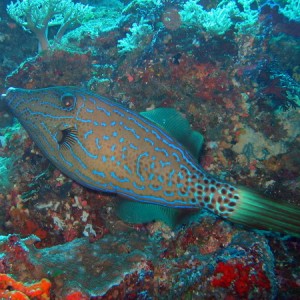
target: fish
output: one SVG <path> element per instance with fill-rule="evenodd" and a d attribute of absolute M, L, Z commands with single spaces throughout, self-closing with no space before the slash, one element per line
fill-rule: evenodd
<path fill-rule="evenodd" d="M 175 108 L 158 108 L 150 111 L 139 113 L 129 109 L 116 102 L 79 87 L 58 86 L 32 90 L 11 87 L 1 96 L 1 100 L 18 120 L 41 151 L 53 165 L 67 176 L 83 186 L 96 191 L 115 193 L 124 199 L 121 203 L 121 210 L 126 211 L 125 215 L 143 214 L 151 219 L 157 210 L 166 215 L 184 211 L 188 212 L 207 210 L 227 220 L 254 228 L 272 230 L 300 237 L 300 208 L 288 203 L 271 200 L 249 189 L 223 181 L 205 171 L 198 162 L 203 142 L 202 134 L 192 130 L 187 120 Z M 127 201 L 132 205 L 125 208 Z"/>

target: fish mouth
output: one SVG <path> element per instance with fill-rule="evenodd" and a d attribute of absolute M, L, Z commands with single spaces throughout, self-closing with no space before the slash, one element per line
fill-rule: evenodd
<path fill-rule="evenodd" d="M 7 97 L 7 93 L 5 94 L 1 94 L 0 98 L 1 100 L 0 99 L 1 103 L 4 102 Z"/>
<path fill-rule="evenodd" d="M 28 90 L 20 88 L 9 87 L 4 94 L 1 94 L 0 106 L 3 105 L 4 105 L 10 110 L 14 111 L 14 106 L 19 100 L 21 94 L 25 94 L 28 93 Z"/>
<path fill-rule="evenodd" d="M 0 106 L 1 118 L 5 118 L 6 121 L 2 120 L 2 123 L 6 124 L 8 126 L 12 126 L 13 122 L 13 114 L 10 109 L 8 103 L 9 99 L 8 94 L 15 88 L 11 88 L 7 89 L 6 93 L 0 94 Z"/>
<path fill-rule="evenodd" d="M 7 102 L 7 101 L 9 94 L 17 90 L 17 89 L 13 87 L 9 87 L 6 91 L 6 93 L 2 94 L 1 93 L 0 100 L 1 98 L 1 103 L 6 102 Z"/>
<path fill-rule="evenodd" d="M 6 94 L 1 94 L 0 97 L 0 110 L 2 110 L 6 105 L 5 98 L 6 100 Z"/>
<path fill-rule="evenodd" d="M 6 93 L 5 94 L 1 94 L 1 99 L 2 99 L 6 98 L 8 94 L 16 90 L 17 89 L 13 87 L 9 87 L 6 91 Z"/>
<path fill-rule="evenodd" d="M 6 108 L 7 108 L 8 95 L 11 91 L 15 89 L 16 88 L 11 87 L 7 89 L 6 93 L 1 94 L 0 97 L 0 110 L 2 110 Z"/>

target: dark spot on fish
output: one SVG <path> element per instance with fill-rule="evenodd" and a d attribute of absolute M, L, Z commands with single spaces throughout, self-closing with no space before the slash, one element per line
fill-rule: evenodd
<path fill-rule="evenodd" d="M 209 204 L 206 206 L 210 209 L 214 209 L 215 208 L 214 205 L 210 204 Z"/>
<path fill-rule="evenodd" d="M 220 206 L 219 209 L 222 213 L 223 212 L 226 210 L 224 206 Z"/>
<path fill-rule="evenodd" d="M 221 192 L 224 196 L 227 192 L 226 189 L 222 189 Z"/>
<path fill-rule="evenodd" d="M 192 193 L 195 193 L 196 191 L 195 187 L 191 187 L 190 190 Z"/>
<path fill-rule="evenodd" d="M 187 190 L 186 189 L 185 187 L 182 187 L 180 190 L 181 193 L 184 194 L 185 194 Z"/>

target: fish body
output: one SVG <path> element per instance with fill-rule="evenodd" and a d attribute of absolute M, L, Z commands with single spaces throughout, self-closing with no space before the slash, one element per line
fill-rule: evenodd
<path fill-rule="evenodd" d="M 173 208 L 190 209 L 196 209 L 205 208 L 225 218 L 245 224 L 256 224 L 260 227 L 264 227 L 264 216 L 253 221 L 253 211 L 257 211 L 260 207 L 264 207 L 264 199 L 251 192 L 221 181 L 205 172 L 184 146 L 162 128 L 164 121 L 162 114 L 159 125 L 111 100 L 82 89 L 73 87 L 54 87 L 45 89 L 27 90 L 10 87 L 2 98 L 11 111 L 15 115 L 37 145 L 49 160 L 59 169 L 69 177 L 86 187 L 99 191 L 113 192 L 130 199 L 144 203 L 156 204 Z M 299 220 L 292 228 L 287 231 L 299 231 Z M 278 230 L 279 226 L 267 224 L 272 229 Z M 253 207 L 253 201 L 259 203 Z M 270 215 L 275 212 L 270 209 Z M 269 207 L 268 201 L 265 207 Z"/>
<path fill-rule="evenodd" d="M 116 193 L 136 201 L 159 204 L 165 206 L 185 208 L 196 208 L 205 207 L 225 216 L 235 204 L 238 196 L 234 187 L 216 180 L 204 171 L 186 149 L 160 127 L 138 114 L 112 101 L 81 89 L 70 87 L 59 87 L 37 90 L 9 89 L 7 93 L 7 104 L 38 146 L 54 165 L 68 176 L 84 186 L 96 190 Z"/>

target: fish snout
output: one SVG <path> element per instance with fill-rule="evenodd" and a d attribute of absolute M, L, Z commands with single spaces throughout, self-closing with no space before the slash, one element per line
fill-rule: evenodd
<path fill-rule="evenodd" d="M 0 98 L 1 96 L 0 105 L 1 107 L 6 104 L 8 104 L 8 103 L 11 99 L 12 94 L 17 90 L 16 88 L 12 87 L 11 87 L 7 89 L 6 93 L 2 94 L 1 94 Z"/>
<path fill-rule="evenodd" d="M 6 93 L 9 94 L 9 93 L 17 90 L 17 89 L 13 87 L 10 87 L 8 88 Z"/>
<path fill-rule="evenodd" d="M 10 93 L 16 89 L 12 87 L 11 87 L 7 89 L 6 93 L 1 94 L 0 99 L 0 110 L 5 109 L 7 107 L 7 103 L 9 98 L 9 94 L 12 94 Z"/>
<path fill-rule="evenodd" d="M 6 92 L 6 93 L 1 95 L 1 102 L 5 104 L 8 109 L 13 113 L 15 114 L 16 112 L 16 107 L 18 107 L 20 103 L 20 101 L 26 98 L 30 92 L 30 90 L 28 90 L 20 88 L 9 87 Z"/>
<path fill-rule="evenodd" d="M 13 116 L 10 112 L 10 110 L 7 103 L 8 99 L 8 93 L 14 88 L 11 88 L 7 90 L 6 93 L 0 94 L 0 110 L 1 116 L 0 127 L 12 126 L 13 122 Z"/>
<path fill-rule="evenodd" d="M 5 94 L 1 94 L 1 100 L 4 100 L 5 101 L 9 95 L 10 94 L 15 91 L 16 91 L 16 88 L 12 87 L 9 87 L 6 92 Z"/>
<path fill-rule="evenodd" d="M 0 109 L 4 108 L 5 107 L 5 103 L 6 97 L 7 94 L 1 94 L 0 99 Z"/>

